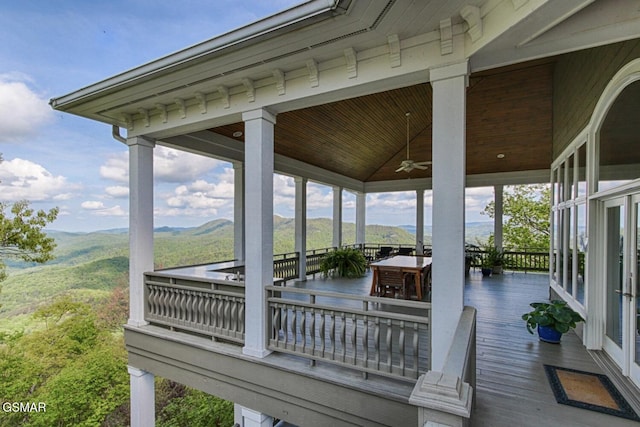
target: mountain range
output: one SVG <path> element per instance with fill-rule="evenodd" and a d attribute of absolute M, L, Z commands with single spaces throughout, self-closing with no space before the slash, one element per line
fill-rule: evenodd
<path fill-rule="evenodd" d="M 2 284 L 0 295 L 0 331 L 30 329 L 30 314 L 39 306 L 60 295 L 69 294 L 80 300 L 98 304 L 117 286 L 127 287 L 128 281 L 128 230 L 124 228 L 84 233 L 46 231 L 56 242 L 55 259 L 43 265 L 6 260 L 9 277 Z M 154 244 L 154 258 L 156 267 L 161 268 L 206 263 L 233 258 L 233 222 L 219 218 L 196 227 L 160 227 L 155 229 Z M 367 243 L 413 244 L 415 240 L 415 226 L 398 226 L 368 225 L 366 229 Z M 330 247 L 333 234 L 331 219 L 320 218 L 307 220 L 307 246 L 309 250 Z M 274 254 L 294 252 L 294 219 L 275 216 L 274 221 Z M 473 223 L 467 225 L 467 240 L 474 243 L 477 238 L 485 239 L 492 230 L 492 223 Z M 343 223 L 343 242 L 347 244 L 355 243 L 355 223 Z M 425 231 L 425 243 L 430 244 L 431 228 L 427 227 Z"/>

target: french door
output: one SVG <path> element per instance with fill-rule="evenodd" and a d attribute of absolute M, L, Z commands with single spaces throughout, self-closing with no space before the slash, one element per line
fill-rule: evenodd
<path fill-rule="evenodd" d="M 606 201 L 604 205 L 604 263 L 603 268 L 605 288 L 605 333 L 604 346 L 606 351 L 619 365 L 624 375 L 629 376 L 636 384 L 640 385 L 640 282 L 639 278 L 640 266 L 640 194 L 633 194 Z"/>

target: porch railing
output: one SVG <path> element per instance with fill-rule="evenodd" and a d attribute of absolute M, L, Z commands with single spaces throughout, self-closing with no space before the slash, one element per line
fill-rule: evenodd
<path fill-rule="evenodd" d="M 293 252 L 291 253 L 287 253 L 274 255 L 274 265 L 273 263 L 274 276 L 282 279 L 285 281 L 291 280 L 297 278 L 299 275 L 299 252 Z"/>
<path fill-rule="evenodd" d="M 535 271 L 548 272 L 550 264 L 549 251 L 542 251 L 536 250 L 524 249 L 522 250 L 503 250 L 504 258 L 505 268 L 514 271 Z M 467 255 L 471 255 L 471 267 L 481 267 L 484 259 L 487 255 L 486 251 L 479 249 L 467 250 Z"/>
<path fill-rule="evenodd" d="M 311 250 L 306 252 L 306 274 L 309 275 L 316 274 L 320 272 L 320 265 L 325 255 L 336 249 L 333 247 L 324 248 Z"/>
<path fill-rule="evenodd" d="M 274 286 L 268 286 L 269 327 L 270 335 L 268 345 L 270 351 L 291 354 L 309 359 L 312 364 L 320 361 L 361 371 L 365 376 L 370 373 L 386 376 L 414 380 L 430 368 L 430 320 L 431 304 L 411 301 L 391 300 L 381 302 L 379 298 Z M 353 307 L 338 306 L 330 302 L 337 299 L 353 303 Z M 414 310 L 414 315 L 398 313 L 399 308 Z M 369 308 L 385 305 L 385 311 Z"/>
<path fill-rule="evenodd" d="M 243 287 L 223 286 L 201 280 L 169 277 L 147 273 L 145 277 L 146 307 L 145 319 L 150 323 L 176 330 L 237 343 L 244 344 L 245 320 L 245 296 Z"/>

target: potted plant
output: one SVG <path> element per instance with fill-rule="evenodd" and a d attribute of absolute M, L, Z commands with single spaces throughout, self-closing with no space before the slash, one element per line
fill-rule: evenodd
<path fill-rule="evenodd" d="M 486 256 L 482 257 L 481 264 L 481 271 L 483 276 L 487 277 L 491 275 L 492 273 L 492 265 L 490 261 L 488 256 L 484 255 Z"/>
<path fill-rule="evenodd" d="M 326 254 L 326 256 L 321 260 L 320 269 L 324 276 L 335 275 L 339 277 L 355 278 L 364 276 L 367 263 L 366 259 L 362 252 L 358 249 L 346 247 L 348 248 L 340 248 Z"/>
<path fill-rule="evenodd" d="M 491 245 L 486 248 L 486 255 L 487 263 L 488 267 L 492 269 L 492 274 L 502 274 L 502 270 L 504 263 L 504 253 L 496 247 Z"/>
<path fill-rule="evenodd" d="M 575 327 L 577 323 L 584 320 L 579 314 L 569 307 L 565 301 L 558 300 L 554 300 L 549 303 L 543 302 L 535 302 L 530 304 L 533 310 L 523 315 L 522 319 L 526 322 L 526 326 L 529 333 L 533 334 L 533 328 L 537 328 L 540 341 L 552 343 L 559 343 L 562 335 Z"/>

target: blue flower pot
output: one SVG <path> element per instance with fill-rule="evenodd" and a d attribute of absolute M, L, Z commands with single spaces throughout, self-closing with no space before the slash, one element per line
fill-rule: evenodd
<path fill-rule="evenodd" d="M 541 326 L 539 325 L 537 329 L 540 340 L 544 342 L 557 344 L 560 343 L 562 333 L 558 331 L 551 327 L 545 326 Z"/>

